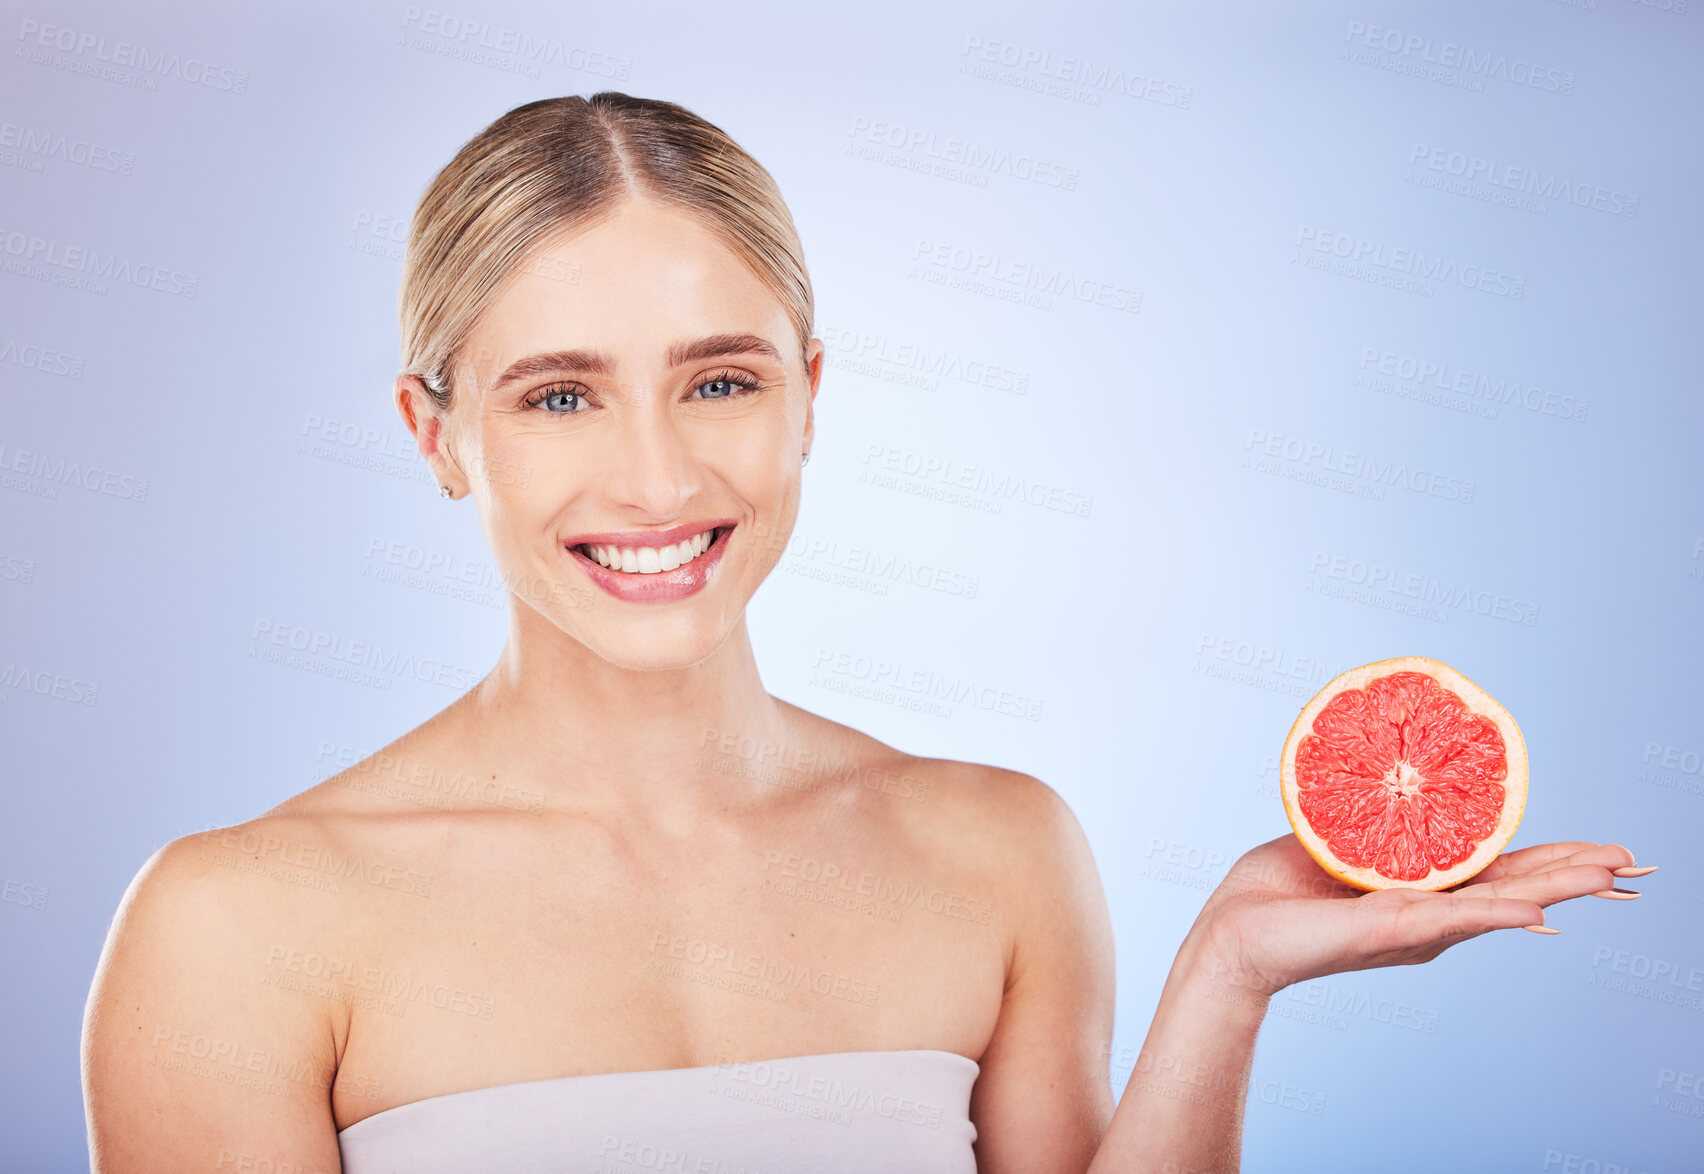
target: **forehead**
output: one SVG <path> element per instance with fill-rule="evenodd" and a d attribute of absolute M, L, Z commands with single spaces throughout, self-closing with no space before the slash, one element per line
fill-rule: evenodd
<path fill-rule="evenodd" d="M 686 213 L 647 201 L 629 200 L 590 228 L 551 237 L 534 248 L 470 334 L 465 351 L 483 383 L 518 357 L 574 346 L 610 353 L 619 368 L 637 365 L 661 367 L 669 345 L 683 338 L 725 333 L 755 333 L 781 347 L 788 329 L 786 310 L 731 249 Z"/>

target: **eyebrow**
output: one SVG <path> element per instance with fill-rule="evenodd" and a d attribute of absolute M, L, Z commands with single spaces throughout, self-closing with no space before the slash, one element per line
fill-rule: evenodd
<path fill-rule="evenodd" d="M 515 361 L 492 384 L 490 393 L 495 394 L 513 383 L 544 375 L 568 372 L 607 375 L 614 371 L 615 363 L 611 358 L 597 351 L 585 349 L 570 349 L 532 355 Z M 747 333 L 724 333 L 676 343 L 669 348 L 665 359 L 670 368 L 701 359 L 744 354 L 761 354 L 778 363 L 784 361 L 775 346 L 760 336 Z"/>

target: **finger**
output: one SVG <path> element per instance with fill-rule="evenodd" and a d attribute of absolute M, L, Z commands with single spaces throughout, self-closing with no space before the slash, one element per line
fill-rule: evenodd
<path fill-rule="evenodd" d="M 1477 881 L 1495 880 L 1502 876 L 1531 872 L 1585 849 L 1597 846 L 1595 842 L 1583 841 L 1567 841 L 1541 844 L 1503 853 L 1472 880 Z"/>
<path fill-rule="evenodd" d="M 1623 870 L 1632 865 L 1634 858 L 1632 853 L 1622 845 L 1585 842 L 1562 842 L 1542 845 L 1502 855 L 1483 871 L 1471 879 L 1471 883 L 1490 883 L 1509 877 L 1535 874 L 1581 864 L 1600 864 L 1612 871 Z"/>
<path fill-rule="evenodd" d="M 1512 897 L 1472 897 L 1441 893 L 1408 905 L 1401 910 L 1396 918 L 1395 945 L 1401 948 L 1412 948 L 1442 941 L 1460 940 L 1498 929 L 1542 925 L 1544 918 L 1542 907 L 1536 902 Z"/>
<path fill-rule="evenodd" d="M 1589 847 L 1533 871 L 1540 872 L 1580 864 L 1592 864 L 1601 865 L 1614 873 L 1621 874 L 1629 870 L 1634 858 L 1630 850 L 1619 844 L 1607 843 Z"/>
<path fill-rule="evenodd" d="M 1453 894 L 1466 900 L 1508 898 L 1530 901 L 1543 906 L 1606 890 L 1614 890 L 1615 882 L 1611 870 L 1601 864 L 1578 864 L 1547 869 L 1540 872 L 1497 880 L 1484 885 L 1471 885 Z"/>

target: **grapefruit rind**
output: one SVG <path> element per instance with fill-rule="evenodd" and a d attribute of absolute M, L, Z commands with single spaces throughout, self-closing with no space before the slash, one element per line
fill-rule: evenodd
<path fill-rule="evenodd" d="M 1299 841 L 1324 871 L 1338 880 L 1364 890 L 1404 887 L 1435 891 L 1461 884 L 1486 868 L 1509 842 L 1523 817 L 1527 794 L 1528 760 L 1524 739 L 1513 717 L 1486 692 L 1450 666 L 1426 657 L 1399 657 L 1371 663 L 1343 672 L 1326 684 L 1300 711 L 1287 737 L 1281 759 L 1281 792 L 1286 814 Z M 1371 681 L 1397 672 L 1424 672 L 1460 698 L 1469 711 L 1489 717 L 1499 728 L 1507 757 L 1507 777 L 1502 781 L 1506 796 L 1498 824 L 1466 860 L 1446 870 L 1433 869 L 1418 881 L 1398 881 L 1371 869 L 1348 864 L 1332 854 L 1323 837 L 1314 832 L 1300 808 L 1294 759 L 1301 739 L 1311 732 L 1314 719 L 1336 695 L 1346 690 L 1364 688 Z"/>

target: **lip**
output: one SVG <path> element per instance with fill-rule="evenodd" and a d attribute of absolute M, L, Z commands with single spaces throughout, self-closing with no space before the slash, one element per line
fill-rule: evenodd
<path fill-rule="evenodd" d="M 581 537 L 564 544 L 564 548 L 592 580 L 609 595 L 627 602 L 656 603 L 678 600 L 702 590 L 712 579 L 726 550 L 735 521 L 727 520 L 706 524 L 698 523 L 657 531 L 608 533 Z M 706 552 L 674 570 L 645 574 L 612 571 L 575 549 L 582 543 L 634 546 L 645 545 L 664 545 L 682 540 L 708 528 L 719 529 L 720 533 Z"/>
<path fill-rule="evenodd" d="M 714 528 L 733 528 L 737 523 L 737 518 L 722 518 L 689 523 L 662 530 L 588 533 L 566 539 L 564 544 L 570 547 L 586 544 L 603 544 L 619 546 L 663 546 L 677 543 L 700 532 Z"/>

